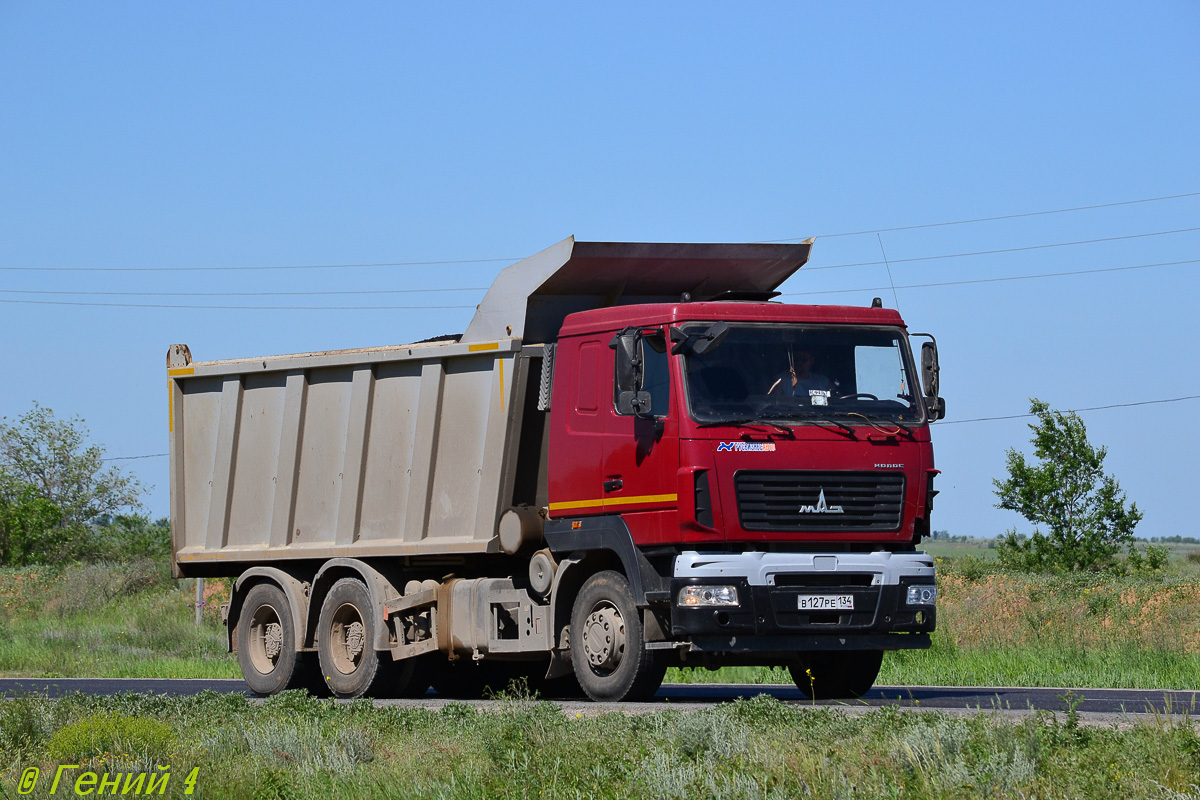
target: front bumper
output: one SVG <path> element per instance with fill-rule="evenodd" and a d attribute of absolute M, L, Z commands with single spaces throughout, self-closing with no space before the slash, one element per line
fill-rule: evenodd
<path fill-rule="evenodd" d="M 936 627 L 936 606 L 906 604 L 908 586 L 934 584 L 933 560 L 926 554 L 882 552 L 855 554 L 751 553 L 719 554 L 684 553 L 677 557 L 671 587 L 671 638 L 691 640 L 694 649 L 716 650 L 875 649 L 901 649 L 929 647 L 929 635 Z M 679 590 L 688 584 L 737 586 L 739 605 L 723 607 L 687 607 L 678 605 Z M 853 610 L 813 611 L 799 609 L 799 597 L 815 595 L 853 597 Z"/>

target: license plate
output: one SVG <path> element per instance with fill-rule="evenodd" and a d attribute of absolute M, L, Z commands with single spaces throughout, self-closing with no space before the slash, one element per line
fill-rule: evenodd
<path fill-rule="evenodd" d="M 798 599 L 798 609 L 810 611 L 831 611 L 854 610 L 854 595 L 826 595 L 812 596 L 800 595 Z"/>

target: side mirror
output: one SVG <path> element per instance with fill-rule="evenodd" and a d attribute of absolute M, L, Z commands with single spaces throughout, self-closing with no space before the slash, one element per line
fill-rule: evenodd
<path fill-rule="evenodd" d="M 619 414 L 641 417 L 647 417 L 651 415 L 652 407 L 652 400 L 650 392 L 640 391 L 621 391 L 617 399 L 616 407 Z"/>
<path fill-rule="evenodd" d="M 672 343 L 671 354 L 675 355 L 689 351 L 695 355 L 702 355 L 718 347 L 729 333 L 729 326 L 723 322 L 717 322 L 701 333 L 686 333 L 679 328 L 671 327 L 670 332 L 670 339 Z"/>
<path fill-rule="evenodd" d="M 693 347 L 694 354 L 698 355 L 702 355 L 718 347 L 729 333 L 729 328 L 727 324 L 723 322 L 717 322 L 708 329 L 709 330 L 700 336 Z"/>
<path fill-rule="evenodd" d="M 939 394 L 939 376 L 940 370 L 936 341 L 922 343 L 921 356 L 922 382 L 926 396 L 936 400 Z"/>
<path fill-rule="evenodd" d="M 642 362 L 639 345 L 640 336 L 637 328 L 627 328 L 614 336 L 609 345 L 615 352 L 615 374 L 616 388 L 619 398 L 626 393 L 636 393 L 640 389 L 642 378 Z"/>
<path fill-rule="evenodd" d="M 935 419 L 946 419 L 946 404 L 944 398 L 940 397 L 936 399 L 936 406 L 930 411 L 936 413 Z"/>

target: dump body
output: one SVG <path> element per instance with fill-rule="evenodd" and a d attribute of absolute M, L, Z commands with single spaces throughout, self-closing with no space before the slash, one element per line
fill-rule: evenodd
<path fill-rule="evenodd" d="M 511 493 L 513 444 L 521 416 L 509 412 L 519 403 L 518 340 L 469 343 L 446 342 L 251 359 L 194 363 L 170 369 L 173 542 L 179 574 L 206 574 L 200 564 L 361 556 L 494 552 L 501 498 Z"/>

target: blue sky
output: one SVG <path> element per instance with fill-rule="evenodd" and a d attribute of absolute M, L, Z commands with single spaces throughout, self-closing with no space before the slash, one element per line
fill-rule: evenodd
<path fill-rule="evenodd" d="M 0 290 L 0 300 L 177 305 L 183 308 L 129 308 L 0 302 L 0 414 L 12 419 L 37 401 L 64 416 L 81 415 L 113 457 L 166 451 L 164 357 L 168 344 L 185 341 L 203 359 L 397 343 L 463 330 L 482 291 L 502 266 L 572 234 L 584 240 L 754 241 L 818 236 L 812 263 L 785 285 L 787 293 L 867 290 L 792 297 L 795 302 L 895 304 L 883 266 L 819 268 L 881 259 L 878 237 L 835 234 L 1200 192 L 1200 6 L 1187 1 L 1137 4 L 853 5 L 660 3 L 656 4 L 360 4 L 5 4 L 0 6 L 0 268 Z M 1064 409 L 1198 395 L 1196 313 L 1200 263 L 1077 276 L 896 291 L 910 328 L 938 335 L 950 421 L 1022 413 L 1033 395 Z M 1200 228 L 1200 196 L 1078 212 L 881 234 L 896 285 L 906 285 L 1154 264 L 1200 258 L 1199 231 L 970 257 L 905 261 L 932 256 Z M 1200 400 L 1085 413 L 1091 438 L 1110 447 L 1108 465 L 1146 514 L 1140 535 L 1198 535 L 1190 512 Z M 994 506 L 990 480 L 1003 472 L 1005 447 L 1028 445 L 1026 420 L 937 425 L 935 447 L 944 476 L 933 527 L 980 536 L 1029 525 Z M 155 516 L 168 513 L 166 458 L 120 462 L 153 487 L 146 504 Z M 181 271 L 196 268 L 481 260 L 473 263 L 335 269 Z M 219 310 L 202 306 L 417 306 L 379 310 Z M 362 295 L 236 296 L 231 292 L 366 292 Z M 100 268 L 165 267 L 165 271 L 103 272 Z"/>

